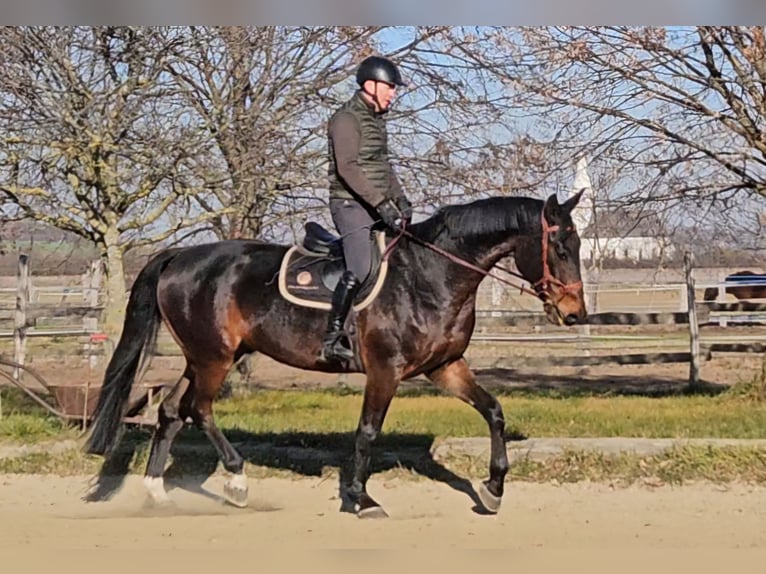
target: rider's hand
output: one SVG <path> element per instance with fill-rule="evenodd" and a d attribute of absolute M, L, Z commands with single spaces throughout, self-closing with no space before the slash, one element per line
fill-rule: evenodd
<path fill-rule="evenodd" d="M 412 205 L 404 194 L 402 194 L 396 199 L 396 204 L 404 220 L 405 224 L 409 224 L 411 222 L 413 214 Z"/>
<path fill-rule="evenodd" d="M 386 199 L 377 206 L 377 212 L 385 224 L 393 229 L 397 230 L 401 229 L 404 223 L 404 219 L 402 213 L 396 205 L 391 199 Z"/>

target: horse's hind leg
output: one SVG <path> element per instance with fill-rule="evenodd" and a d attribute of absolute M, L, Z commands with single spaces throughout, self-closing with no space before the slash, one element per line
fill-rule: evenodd
<path fill-rule="evenodd" d="M 225 469 L 233 475 L 224 485 L 224 497 L 226 501 L 237 507 L 247 507 L 248 491 L 247 479 L 244 470 L 244 459 L 217 427 L 214 420 L 212 404 L 215 397 L 223 383 L 229 368 L 230 364 L 224 367 L 219 365 L 212 367 L 198 368 L 196 380 L 193 389 L 193 409 L 192 416 L 196 424 L 204 431 L 216 450 Z"/>
<path fill-rule="evenodd" d="M 164 488 L 163 474 L 168 456 L 173 440 L 184 425 L 184 418 L 191 414 L 189 404 L 190 393 L 188 392 L 192 377 L 187 367 L 186 371 L 160 405 L 158 411 L 158 425 L 153 436 L 150 454 L 145 473 L 144 484 L 153 501 L 158 504 L 168 504 L 170 500 Z"/>
<path fill-rule="evenodd" d="M 483 482 L 478 493 L 483 504 L 488 511 L 496 513 L 500 507 L 504 489 L 504 479 L 509 467 L 504 437 L 505 429 L 504 415 L 500 404 L 492 395 L 476 383 L 474 376 L 463 358 L 445 365 L 426 375 L 439 387 L 448 391 L 475 408 L 487 422 L 489 426 L 491 445 L 491 458 L 489 468 L 489 479 Z"/>

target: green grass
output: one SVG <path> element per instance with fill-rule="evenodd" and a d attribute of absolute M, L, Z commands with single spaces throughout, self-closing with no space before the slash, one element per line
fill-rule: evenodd
<path fill-rule="evenodd" d="M 499 396 L 511 435 L 535 437 L 756 438 L 766 438 L 766 365 L 757 376 L 718 395 L 676 395 L 663 397 L 532 394 L 515 392 Z M 334 474 L 351 453 L 362 402 L 361 392 L 347 388 L 333 391 L 284 391 L 264 390 L 215 403 L 218 424 L 244 454 L 250 476 Z M 516 459 L 508 477 L 513 480 L 572 482 L 581 480 L 608 481 L 617 484 L 680 484 L 694 479 L 718 482 L 744 481 L 766 484 L 766 451 L 751 447 L 717 447 L 677 446 L 653 457 L 626 453 L 614 456 L 596 452 L 572 450 L 545 460 Z M 454 456 L 438 465 L 428 454 L 433 442 L 441 437 L 487 437 L 487 426 L 475 410 L 451 396 L 420 394 L 409 392 L 393 398 L 373 462 L 375 474 L 434 478 L 454 472 L 465 477 L 485 477 L 488 461 L 480 457 Z M 33 443 L 80 436 L 78 425 L 65 424 L 21 396 L 3 391 L 3 417 L 0 421 L 0 443 Z M 61 452 L 39 452 L 15 458 L 0 458 L 0 472 L 87 474 L 98 472 L 102 459 L 84 455 L 78 448 Z M 221 472 L 217 457 L 203 433 L 196 429 L 184 429 L 177 444 L 181 447 L 169 468 L 169 474 Z M 121 446 L 123 472 L 142 472 L 146 462 L 151 428 L 127 431 Z M 380 457 L 380 453 L 395 450 L 400 459 Z"/>
<path fill-rule="evenodd" d="M 44 416 L 14 413 L 0 419 L 0 440 L 18 443 L 33 443 L 48 439 L 57 438 L 55 439 L 73 438 L 77 436 L 77 429 L 72 425 L 63 422 L 59 419 L 51 416 Z"/>
<path fill-rule="evenodd" d="M 633 396 L 611 397 L 596 396 L 568 397 L 509 395 L 500 397 L 509 431 L 516 434 L 539 437 L 606 437 L 613 436 L 654 438 L 663 437 L 691 438 L 696 437 L 766 438 L 766 402 L 754 401 L 738 391 L 718 396 L 678 396 L 655 398 Z M 253 433 L 283 433 L 287 432 L 340 433 L 352 431 L 356 427 L 362 403 L 361 394 L 340 396 L 330 393 L 294 391 L 261 391 L 247 398 L 224 400 L 216 405 L 216 418 L 222 428 Z M 444 396 L 405 396 L 394 398 L 386 418 L 383 431 L 393 433 L 459 437 L 487 436 L 487 425 L 473 408 L 452 397 Z"/>
<path fill-rule="evenodd" d="M 717 396 L 672 396 L 656 398 L 636 396 L 586 396 L 566 397 L 513 394 L 498 397 L 505 414 L 507 427 L 511 435 L 538 437 L 587 437 L 766 438 L 766 401 L 763 389 L 754 384 L 736 386 L 728 392 Z M 263 390 L 242 398 L 226 399 L 215 404 L 218 425 L 235 439 L 246 440 L 247 435 L 305 434 L 311 436 L 351 433 L 356 427 L 362 404 L 362 394 L 313 391 L 285 391 Z M 394 398 L 383 426 L 384 433 L 408 436 L 453 437 L 487 436 L 487 425 L 473 408 L 450 396 L 398 396 Z M 78 435 L 77 425 L 64 423 L 41 409 L 3 391 L 3 416 L 0 420 L 0 442 L 33 442 L 59 436 L 70 438 Z"/>
<path fill-rule="evenodd" d="M 751 447 L 676 446 L 654 456 L 643 456 L 632 453 L 611 455 L 590 451 L 570 450 L 544 460 L 518 459 L 512 463 L 507 480 L 514 481 L 569 483 L 582 481 L 607 482 L 619 487 L 637 484 L 653 486 L 685 484 L 694 481 L 708 481 L 721 484 L 736 482 L 766 485 L 766 451 Z M 429 460 L 425 451 L 409 459 L 405 456 L 392 463 L 383 463 L 377 456 L 373 457 L 373 471 L 376 480 L 394 476 L 412 479 L 454 480 L 455 476 L 473 479 L 486 478 L 488 461 L 480 457 L 474 458 L 457 456 L 436 462 Z M 28 473 L 67 476 L 96 475 L 102 465 L 99 458 L 85 455 L 78 449 L 54 453 L 36 453 L 14 458 L 0 458 L 0 473 Z M 274 476 L 292 477 L 311 476 L 337 477 L 342 456 L 338 455 L 329 461 L 309 463 L 305 461 L 292 464 L 275 454 L 271 456 L 250 456 L 246 465 L 247 475 L 254 478 Z M 208 475 L 223 472 L 211 447 L 202 452 L 182 454 L 172 460 L 166 476 Z M 143 473 L 146 461 L 146 449 L 145 445 L 129 456 L 123 471 L 118 473 Z"/>
<path fill-rule="evenodd" d="M 608 481 L 623 485 L 641 483 L 656 486 L 667 484 L 679 485 L 692 481 L 703 480 L 718 483 L 741 481 L 766 485 L 766 451 L 745 447 L 706 447 L 678 446 L 654 456 L 639 456 L 628 452 L 614 456 L 601 453 L 571 450 L 559 456 L 543 461 L 522 460 L 511 466 L 510 474 L 512 479 L 538 482 L 555 481 L 562 483 L 586 480 L 603 482 Z"/>
<path fill-rule="evenodd" d="M 2 409 L 2 415 L 0 419 L 0 442 L 33 443 L 52 438 L 72 438 L 78 435 L 76 427 L 54 416 L 17 389 L 6 389 L 0 390 L 0 398 Z"/>
<path fill-rule="evenodd" d="M 68 476 L 91 475 L 97 473 L 101 465 L 98 459 L 84 455 L 78 450 L 73 449 L 62 452 L 54 453 L 33 453 L 18 457 L 6 458 L 0 458 L 0 474 L 16 473 L 39 474 L 53 474 L 59 476 Z"/>

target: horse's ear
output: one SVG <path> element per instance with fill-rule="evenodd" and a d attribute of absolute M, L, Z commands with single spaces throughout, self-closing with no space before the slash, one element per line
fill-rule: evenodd
<path fill-rule="evenodd" d="M 556 222 L 560 217 L 561 211 L 561 207 L 558 201 L 556 193 L 552 193 L 546 200 L 544 208 L 545 212 L 544 214 L 547 221 L 552 224 Z"/>
<path fill-rule="evenodd" d="M 587 188 L 581 188 L 580 191 L 566 201 L 561 207 L 563 211 L 567 213 L 571 213 L 572 211 L 577 205 L 581 199 L 586 189 Z"/>

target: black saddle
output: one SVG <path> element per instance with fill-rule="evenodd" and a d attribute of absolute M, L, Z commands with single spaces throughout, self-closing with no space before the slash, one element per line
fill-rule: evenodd
<path fill-rule="evenodd" d="M 304 257 L 309 256 L 309 261 L 296 262 L 297 268 L 302 269 L 314 268 L 324 286 L 332 292 L 335 288 L 346 267 L 341 238 L 316 222 L 310 221 L 304 224 L 305 235 L 301 245 L 304 251 Z M 372 268 L 368 277 L 364 278 L 357 295 L 357 301 L 362 300 L 370 291 L 376 280 L 382 259 L 380 251 L 375 243 L 374 232 L 370 231 L 370 240 L 373 244 Z"/>

